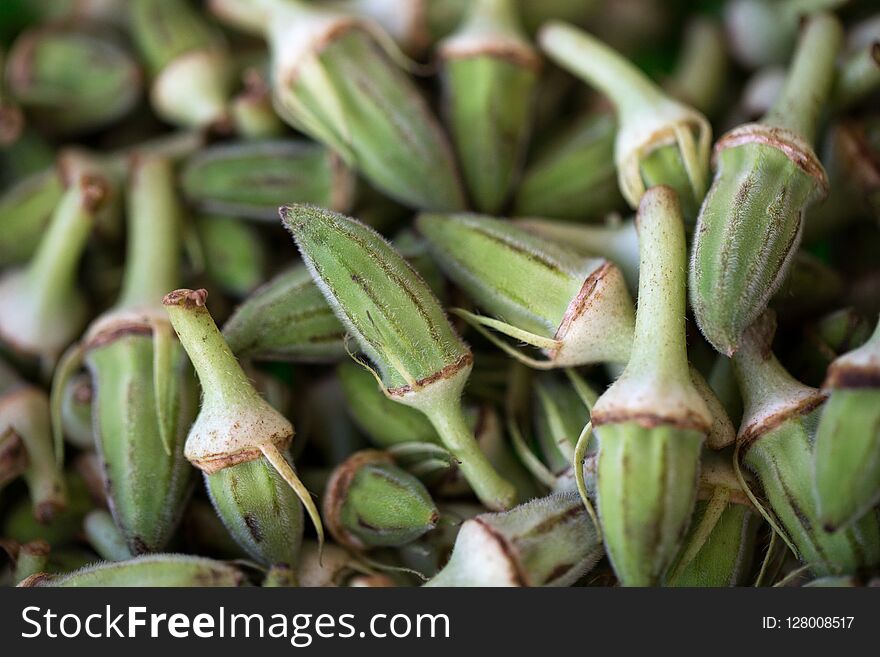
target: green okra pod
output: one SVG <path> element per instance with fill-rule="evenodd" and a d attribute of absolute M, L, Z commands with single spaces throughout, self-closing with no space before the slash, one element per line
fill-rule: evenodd
<path fill-rule="evenodd" d="M 525 36 L 519 23 L 514 0 L 475 0 L 461 26 L 438 45 L 447 121 L 471 197 L 476 208 L 489 214 L 497 214 L 502 208 L 519 173 L 530 130 L 540 63 L 537 53 Z"/>
<path fill-rule="evenodd" d="M 83 527 L 86 539 L 89 544 L 102 559 L 115 562 L 124 561 L 130 559 L 134 556 L 129 549 L 124 536 L 119 531 L 111 514 L 103 509 L 97 509 L 88 513 L 85 518 Z"/>
<path fill-rule="evenodd" d="M 391 44 L 386 32 L 374 20 L 297 0 L 270 0 L 261 4 L 266 16 L 264 27 L 272 55 L 272 83 L 276 110 L 285 121 L 337 152 L 347 164 L 358 170 L 379 190 L 409 206 L 437 210 L 461 210 L 465 203 L 451 148 L 437 120 L 407 74 L 398 66 L 388 48 Z"/>
<path fill-rule="evenodd" d="M 150 101 L 157 114 L 165 120 L 182 127 L 227 129 L 229 122 L 228 106 L 232 83 L 232 62 L 222 34 L 209 24 L 187 0 L 134 0 L 128 3 L 128 19 L 133 38 L 152 75 Z"/>
<path fill-rule="evenodd" d="M 191 472 L 182 452 L 186 432 L 195 415 L 197 402 L 196 383 L 180 344 L 173 338 L 171 327 L 160 304 L 165 290 L 176 285 L 180 277 L 182 211 L 175 194 L 172 163 L 164 158 L 140 153 L 130 159 L 127 192 L 129 232 L 122 291 L 115 305 L 91 323 L 79 347 L 73 350 L 58 369 L 53 387 L 57 434 L 63 431 L 63 400 L 69 377 L 81 357 L 91 378 L 92 432 L 101 462 L 108 505 L 131 554 L 161 551 L 175 531 L 191 488 Z"/>
<path fill-rule="evenodd" d="M 407 544 L 434 528 L 438 519 L 438 511 L 430 495 L 420 481 L 397 466 L 391 456 L 378 450 L 362 450 L 351 456 L 335 468 L 328 481 L 323 499 L 323 515 L 330 533 L 339 544 L 359 551 L 375 547 L 392 547 Z"/>
<path fill-rule="evenodd" d="M 63 193 L 64 187 L 55 167 L 32 174 L 21 179 L 5 190 L 0 201 L 0 226 L 4 227 L 0 235 L 0 265 L 5 266 L 26 262 L 33 254 L 37 248 L 51 216 Z"/>
<path fill-rule="evenodd" d="M 617 123 L 613 115 L 606 112 L 594 113 L 590 112 L 578 117 L 557 136 L 535 154 L 534 159 L 528 162 L 514 193 L 512 214 L 523 217 L 541 217 L 564 220 L 582 220 L 600 217 L 625 205 L 618 185 L 614 156 L 614 147 Z"/>
<path fill-rule="evenodd" d="M 354 201 L 355 179 L 353 174 L 333 151 L 322 145 L 303 141 L 289 140 L 261 140 L 214 145 L 200 151 L 187 160 L 181 174 L 181 185 L 184 196 L 189 203 L 206 212 L 263 220 L 276 219 L 279 205 L 292 202 L 312 203 L 343 212 L 349 211 Z"/>
<path fill-rule="evenodd" d="M 495 586 L 514 587 L 537 586 L 570 586 L 593 567 L 602 555 L 602 547 L 593 524 L 576 493 L 570 492 L 539 498 L 502 513 L 485 513 L 465 521 L 459 530 L 449 562 L 425 586 Z"/>
<path fill-rule="evenodd" d="M 186 436 L 185 457 L 204 473 L 207 487 L 217 512 L 236 541 L 255 558 L 268 565 L 279 563 L 295 564 L 298 558 L 302 531 L 302 509 L 293 497 L 295 493 L 311 518 L 322 541 L 323 531 L 320 516 L 310 496 L 285 456 L 294 434 L 293 425 L 258 394 L 221 335 L 205 305 L 207 291 L 180 289 L 166 295 L 163 302 L 174 329 L 196 370 L 202 389 L 201 410 Z"/>
<path fill-rule="evenodd" d="M 641 71 L 608 46 L 586 32 L 560 22 L 550 22 L 541 29 L 538 40 L 546 54 L 560 65 L 596 87 L 611 99 L 617 110 L 619 128 L 615 139 L 614 158 L 617 168 L 620 191 L 632 208 L 636 208 L 646 189 L 655 185 L 669 185 L 677 191 L 686 217 L 693 219 L 704 196 L 708 181 L 711 128 L 705 117 L 697 111 L 669 97 Z"/>
<path fill-rule="evenodd" d="M 880 499 L 880 323 L 872 335 L 864 345 L 837 358 L 829 367 L 823 388 L 830 396 L 822 414 L 816 435 L 814 477 L 818 511 L 823 526 L 831 532 L 853 524 L 872 510 Z"/>
<path fill-rule="evenodd" d="M 473 355 L 454 330 L 439 303 L 425 282 L 399 254 L 376 232 L 353 219 L 324 210 L 303 206 L 281 208 L 282 222 L 292 235 L 314 280 L 347 330 L 376 368 L 385 394 L 392 399 L 421 411 L 431 421 L 445 446 L 459 462 L 459 467 L 479 498 L 490 508 L 507 508 L 514 502 L 515 488 L 497 473 L 480 450 L 464 419 L 459 398 L 472 369 Z"/>
<path fill-rule="evenodd" d="M 142 555 L 126 561 L 97 563 L 68 574 L 52 575 L 45 573 L 35 574 L 18 585 L 24 587 L 138 587 L 142 586 L 161 587 L 234 587 L 246 585 L 246 579 L 243 573 L 234 567 L 222 562 L 195 556 L 173 554 Z"/>
<path fill-rule="evenodd" d="M 754 476 L 768 507 L 758 506 L 777 531 L 784 531 L 783 536 L 805 566 L 817 576 L 853 573 L 859 568 L 873 566 L 880 562 L 880 529 L 875 511 L 870 511 L 855 523 L 835 533 L 827 533 L 819 515 L 813 487 L 814 448 L 816 429 L 827 394 L 796 381 L 779 363 L 769 347 L 776 327 L 772 313 L 767 312 L 745 333 L 742 348 L 732 359 L 746 406 L 737 439 L 737 457 Z"/>
<path fill-rule="evenodd" d="M 760 123 L 744 124 L 725 134 L 716 144 L 717 173 L 698 217 L 690 267 L 690 299 L 698 325 L 709 342 L 720 352 L 731 356 L 737 349 L 742 333 L 760 315 L 788 272 L 802 236 L 805 209 L 811 201 L 827 192 L 827 175 L 811 147 L 821 109 L 829 91 L 842 30 L 836 17 L 820 13 L 807 21 L 781 96 Z"/>
<path fill-rule="evenodd" d="M 510 352 L 531 366 L 540 368 L 563 367 L 599 362 L 625 362 L 632 342 L 633 328 L 633 306 L 620 269 L 602 258 L 586 258 L 502 220 L 476 215 L 421 214 L 416 224 L 445 273 L 483 309 L 500 320 L 466 315 L 473 323 L 482 324 L 542 350 L 547 356 L 546 361 L 531 358 L 509 348 Z"/>
<path fill-rule="evenodd" d="M 345 357 L 345 328 L 333 312 L 305 266 L 297 265 L 275 277 L 257 289 L 239 305 L 223 327 L 223 335 L 233 352 L 240 358 L 302 362 L 333 362 Z"/>
<path fill-rule="evenodd" d="M 638 304 L 632 353 L 623 373 L 599 399 L 592 410 L 592 423 L 600 442 L 597 470 L 598 506 L 606 549 L 621 584 L 635 586 L 659 585 L 676 555 L 695 504 L 701 449 L 712 426 L 714 417 L 692 381 L 687 360 L 685 328 L 685 275 L 686 249 L 683 220 L 675 191 L 668 187 L 653 187 L 643 196 L 637 219 L 641 257 Z"/>
<path fill-rule="evenodd" d="M 201 216 L 196 219 L 197 231 L 204 260 L 205 272 L 210 280 L 216 283 L 221 290 L 234 297 L 243 297 L 256 288 L 264 279 L 264 273 L 268 256 L 266 247 L 256 227 L 234 218 L 222 216 Z"/>
<path fill-rule="evenodd" d="M 6 66 L 6 81 L 9 91 L 25 111 L 30 120 L 48 131 L 65 135 L 90 131 L 107 126 L 129 113 L 140 98 L 142 89 L 142 74 L 132 55 L 112 32 L 95 25 L 80 23 L 43 25 L 26 31 L 18 36 L 9 54 Z"/>

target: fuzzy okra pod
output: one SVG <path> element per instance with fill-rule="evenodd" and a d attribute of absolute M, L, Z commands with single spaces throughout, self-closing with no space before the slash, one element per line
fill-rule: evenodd
<path fill-rule="evenodd" d="M 216 509 L 227 528 L 239 544 L 254 558 L 268 565 L 281 564 L 295 565 L 298 559 L 303 527 L 301 502 L 310 516 L 322 542 L 323 532 L 320 516 L 309 494 L 292 468 L 285 455 L 294 435 L 293 425 L 259 395 L 224 340 L 205 305 L 207 291 L 179 289 L 166 295 L 163 301 L 172 324 L 198 375 L 202 391 L 201 410 L 186 436 L 185 457 L 204 473 L 207 488 Z"/>
<path fill-rule="evenodd" d="M 69 379 L 82 359 L 92 380 L 92 431 L 101 462 L 109 507 L 131 554 L 161 551 L 176 528 L 191 488 L 190 468 L 182 453 L 185 434 L 195 415 L 197 403 L 195 379 L 161 305 L 164 292 L 178 283 L 180 276 L 181 241 L 181 209 L 175 195 L 172 163 L 164 158 L 143 154 L 131 156 L 127 191 L 128 213 L 128 250 L 121 294 L 115 306 L 92 322 L 78 347 L 70 350 L 57 371 L 53 387 L 56 441 L 62 432 L 62 405 Z"/>
<path fill-rule="evenodd" d="M 12 476 L 22 475 L 28 486 L 34 518 L 41 523 L 48 523 L 68 505 L 67 492 L 61 466 L 63 456 L 58 452 L 59 446 L 53 445 L 48 401 L 45 392 L 21 379 L 12 368 L 0 359 L 0 443 L 3 447 L 0 456 L 5 461 L 0 467 L 0 480 L 4 477 L 3 470 L 9 467 L 13 468 L 5 474 Z"/>
<path fill-rule="evenodd" d="M 581 220 L 599 217 L 625 206 L 617 181 L 614 160 L 614 149 L 617 121 L 609 112 L 590 113 L 579 117 L 546 145 L 528 163 L 514 193 L 513 214 L 517 216 L 538 217 L 565 220 Z"/>
<path fill-rule="evenodd" d="M 714 422 L 710 410 L 692 381 L 687 360 L 685 325 L 686 301 L 686 248 L 684 226 L 676 194 L 670 187 L 653 187 L 642 198 L 637 219 L 641 255 L 638 304 L 632 353 L 624 372 L 598 400 L 592 410 L 592 422 L 600 443 L 597 470 L 598 506 L 607 553 L 621 583 L 630 586 L 658 585 L 675 557 L 694 509 L 701 449 Z"/>
<path fill-rule="evenodd" d="M 42 26 L 26 31 L 17 38 L 6 62 L 6 78 L 9 91 L 25 111 L 28 118 L 48 131 L 63 134 L 85 132 L 107 126 L 132 110 L 141 95 L 142 75 L 132 55 L 111 31 L 85 23 Z"/>
<path fill-rule="evenodd" d="M 423 214 L 417 218 L 416 224 L 445 273 L 482 308 L 505 321 L 465 314 L 469 321 L 495 330 L 542 350 L 548 358 L 541 361 L 522 354 L 493 336 L 493 340 L 524 362 L 538 368 L 564 367 L 599 362 L 626 362 L 633 336 L 633 305 L 621 271 L 613 264 L 600 258 L 585 258 L 504 221 L 478 215 L 453 215 Z"/>
<path fill-rule="evenodd" d="M 280 209 L 282 222 L 292 235 L 312 276 L 336 314 L 378 371 L 377 376 L 387 397 L 423 412 L 431 421 L 445 446 L 459 462 L 459 467 L 481 501 L 491 509 L 508 508 L 515 500 L 515 488 L 496 472 L 478 446 L 464 418 L 460 397 L 473 365 L 473 354 L 454 330 L 435 296 L 417 272 L 375 231 L 355 220 L 326 210 L 304 206 L 292 206 Z"/>
<path fill-rule="evenodd" d="M 486 513 L 467 520 L 461 525 L 449 562 L 425 585 L 434 587 L 485 586 L 523 587 L 540 586 L 570 586 L 591 569 L 602 556 L 602 547 L 595 528 L 576 492 L 567 492 L 536 499 L 502 513 Z"/>
<path fill-rule="evenodd" d="M 295 0 L 260 0 L 254 16 L 267 38 L 272 56 L 271 73 L 275 109 L 286 122 L 337 152 L 348 165 L 358 170 L 379 190 L 409 206 L 438 210 L 461 210 L 465 201 L 451 148 L 436 118 L 406 72 L 400 68 L 392 40 L 377 22 L 360 14 L 347 13 L 328 5 Z"/>
<path fill-rule="evenodd" d="M 0 338 L 14 353 L 28 359 L 39 359 L 46 365 L 53 364 L 66 346 L 78 335 L 87 319 L 87 303 L 84 293 L 77 288 L 77 268 L 98 214 L 111 196 L 110 182 L 102 172 L 85 167 L 75 167 L 35 253 L 24 268 L 5 272 L 0 281 Z"/>
<path fill-rule="evenodd" d="M 674 586 L 728 587 L 742 585 L 750 574 L 756 543 L 756 536 L 760 523 L 760 516 L 749 500 L 736 476 L 728 454 L 705 451 L 701 461 L 700 481 L 694 515 L 680 554 L 670 571 L 667 585 Z"/>
<path fill-rule="evenodd" d="M 252 142 L 240 142 L 215 145 L 200 151 L 187 160 L 181 174 L 182 192 L 187 201 L 205 212 L 262 220 L 276 219 L 278 206 L 292 202 L 312 203 L 343 212 L 349 211 L 354 201 L 355 177 L 335 153 L 321 144 L 292 140 L 261 140 Z"/>
<path fill-rule="evenodd" d="M 305 266 L 299 265 L 278 275 L 257 289 L 239 305 L 223 327 L 223 335 L 233 353 L 240 358 L 302 362 L 336 361 L 345 356 L 344 336 L 345 329 L 327 302 Z"/>
<path fill-rule="evenodd" d="M 234 567 L 222 562 L 200 557 L 176 554 L 142 555 L 126 561 L 97 563 L 67 574 L 57 575 L 38 573 L 19 583 L 20 587 L 135 587 L 139 586 L 162 587 L 234 587 L 246 585 L 245 575 Z"/>
<path fill-rule="evenodd" d="M 228 128 L 229 119 L 229 101 L 232 83 L 232 63 L 222 34 L 207 22 L 187 0 L 132 0 L 128 5 L 130 27 L 133 38 L 149 67 L 152 78 L 150 97 L 152 106 L 161 118 L 181 127 L 196 128 Z"/>
<path fill-rule="evenodd" d="M 759 316 L 786 276 L 801 240 L 805 208 L 814 200 L 827 192 L 827 175 L 810 145 L 833 77 L 834 62 L 843 34 L 838 19 L 824 13 L 811 17 L 806 24 L 782 94 L 761 122 L 742 125 L 724 135 L 715 145 L 717 172 L 699 215 L 693 243 L 689 285 L 691 302 L 698 325 L 709 342 L 720 352 L 731 356 L 737 349 L 743 332 Z"/>
<path fill-rule="evenodd" d="M 502 209 L 521 166 L 529 134 L 540 63 L 540 59 L 520 27 L 514 0 L 474 0 L 467 17 L 456 31 L 440 43 L 438 48 L 447 120 L 462 167 L 462 172 L 475 207 L 482 212 L 496 214 Z"/>
<path fill-rule="evenodd" d="M 205 273 L 209 280 L 230 296 L 241 298 L 258 287 L 263 280 L 268 258 L 266 244 L 256 226 L 234 218 L 225 216 L 198 216 L 195 222 Z"/>
<path fill-rule="evenodd" d="M 615 141 L 614 158 L 617 168 L 620 191 L 632 208 L 636 208 L 647 188 L 657 185 L 669 185 L 678 193 L 685 216 L 690 219 L 695 217 L 707 187 L 711 130 L 709 123 L 701 113 L 671 98 L 634 65 L 599 40 L 585 32 L 565 23 L 549 22 L 540 30 L 539 41 L 544 52 L 560 65 L 597 88 L 611 99 L 617 109 L 618 129 Z"/>
<path fill-rule="evenodd" d="M 770 349 L 776 322 L 768 311 L 744 333 L 742 347 L 734 357 L 733 363 L 745 404 L 744 416 L 737 438 L 737 459 L 752 472 L 769 507 L 764 513 L 777 531 L 784 531 L 783 537 L 804 564 L 817 576 L 854 573 L 859 568 L 876 566 L 880 561 L 880 533 L 876 511 L 870 510 L 857 521 L 835 533 L 827 532 L 818 511 L 813 484 L 813 475 L 816 427 L 826 398 L 825 393 L 797 382 L 778 362 Z M 751 498 L 759 509 L 763 509 L 750 492 Z M 775 517 L 782 529 L 772 521 Z"/>
<path fill-rule="evenodd" d="M 418 538 L 435 527 L 438 519 L 438 511 L 430 495 L 420 481 L 397 466 L 391 456 L 378 450 L 362 450 L 351 456 L 335 468 L 327 484 L 323 502 L 323 514 L 330 532 L 339 543 L 355 550 L 404 545 Z"/>
<path fill-rule="evenodd" d="M 823 411 L 816 434 L 814 476 L 819 518 L 826 530 L 835 531 L 857 522 L 862 516 L 872 513 L 871 509 L 880 501 L 880 322 L 871 338 L 859 348 L 837 358 L 829 367 L 823 389 L 831 395 Z"/>

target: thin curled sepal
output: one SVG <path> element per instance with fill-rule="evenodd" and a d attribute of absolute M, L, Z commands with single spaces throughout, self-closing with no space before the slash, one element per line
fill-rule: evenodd
<path fill-rule="evenodd" d="M 879 322 L 871 338 L 862 346 L 835 359 L 829 367 L 823 385 L 823 390 L 828 391 L 836 389 L 880 389 L 880 324 Z"/>
<path fill-rule="evenodd" d="M 752 144 L 759 144 L 773 148 L 783 153 L 794 164 L 816 182 L 816 190 L 811 201 L 820 201 L 827 196 L 829 188 L 828 176 L 821 162 L 809 142 L 796 132 L 785 128 L 758 123 L 747 123 L 725 133 L 715 144 L 712 161 L 717 161 L 719 153 L 728 148 L 734 148 Z"/>

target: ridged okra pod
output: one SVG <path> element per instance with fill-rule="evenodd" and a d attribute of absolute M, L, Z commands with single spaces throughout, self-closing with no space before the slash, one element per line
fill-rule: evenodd
<path fill-rule="evenodd" d="M 842 31 L 835 17 L 820 13 L 807 21 L 781 96 L 760 123 L 743 124 L 724 135 L 715 145 L 716 175 L 700 211 L 693 243 L 689 285 L 691 302 L 698 325 L 709 342 L 720 352 L 731 356 L 738 347 L 743 332 L 758 317 L 785 278 L 801 239 L 805 209 L 813 200 L 827 193 L 827 176 L 811 146 L 822 107 L 829 92 Z"/>
<path fill-rule="evenodd" d="M 684 587 L 727 587 L 744 585 L 750 573 L 756 548 L 756 540 L 761 518 L 743 490 L 735 474 L 728 454 L 705 451 L 701 463 L 700 481 L 694 515 L 680 554 L 670 570 L 668 585 Z"/>
<path fill-rule="evenodd" d="M 825 528 L 833 532 L 852 524 L 871 511 L 880 500 L 880 323 L 871 337 L 864 345 L 837 358 L 829 367 L 823 388 L 830 396 L 823 410 L 816 435 L 814 476 L 819 516 Z"/>
<path fill-rule="evenodd" d="M 16 39 L 6 62 L 6 80 L 9 91 L 26 112 L 29 121 L 50 132 L 66 135 L 86 132 L 105 127 L 121 118 L 133 109 L 142 93 L 142 74 L 133 56 L 112 31 L 94 24 L 80 22 L 48 24 L 25 31 Z"/>
<path fill-rule="evenodd" d="M 540 60 L 521 28 L 514 0 L 475 0 L 461 26 L 438 45 L 446 117 L 473 204 L 480 211 L 495 215 L 501 210 L 519 173 L 530 131 Z"/>
<path fill-rule="evenodd" d="M 336 361 L 345 356 L 345 329 L 314 282 L 305 266 L 297 265 L 279 274 L 256 290 L 239 305 L 223 327 L 223 335 L 233 353 L 240 358 L 302 362 Z"/>
<path fill-rule="evenodd" d="M 126 561 L 106 562 L 88 566 L 69 574 L 53 575 L 45 573 L 35 574 L 18 585 L 24 587 L 158 587 L 234 587 L 246 585 L 246 578 L 242 572 L 226 563 L 205 558 L 178 554 L 142 555 Z"/>
<path fill-rule="evenodd" d="M 409 206 L 437 210 L 461 210 L 465 202 L 451 148 L 436 118 L 406 72 L 396 63 L 391 40 L 383 29 L 373 20 L 300 0 L 262 0 L 260 8 L 265 19 L 262 24 L 272 55 L 272 83 L 276 110 L 285 121 L 337 152 L 348 165 L 358 170 L 379 190 Z"/>
<path fill-rule="evenodd" d="M 692 382 L 687 361 L 685 326 L 686 248 L 684 226 L 676 194 L 670 187 L 653 187 L 643 196 L 637 219 L 641 255 L 638 304 L 632 353 L 623 373 L 599 399 L 592 410 L 592 422 L 600 443 L 597 470 L 598 506 L 606 550 L 620 582 L 628 586 L 647 586 L 661 583 L 680 546 L 691 517 L 696 497 L 701 449 L 714 422 L 708 407 Z"/>
<path fill-rule="evenodd" d="M 541 29 L 539 41 L 543 50 L 552 60 L 598 89 L 612 100 L 617 110 L 618 126 L 614 156 L 621 193 L 633 209 L 637 207 L 646 189 L 656 185 L 669 185 L 678 193 L 685 216 L 691 219 L 695 217 L 708 183 L 709 157 L 711 130 L 709 123 L 701 113 L 669 97 L 641 71 L 622 56 L 590 34 L 564 23 L 550 22 Z"/>
<path fill-rule="evenodd" d="M 92 432 L 101 461 L 109 507 L 131 554 L 161 551 L 177 527 L 191 486 L 190 468 L 182 453 L 187 429 L 196 415 L 197 396 L 195 379 L 179 343 L 175 339 L 160 302 L 166 291 L 179 283 L 180 275 L 182 209 L 175 195 L 173 169 L 170 160 L 139 153 L 130 158 L 127 193 L 128 215 L 127 255 L 122 290 L 115 306 L 91 323 L 78 349 L 71 350 L 58 370 L 53 386 L 53 402 L 60 417 L 68 376 L 74 371 L 80 352 L 92 381 Z M 64 424 L 56 419 L 56 432 Z"/>
<path fill-rule="evenodd" d="M 481 514 L 464 522 L 459 530 L 450 559 L 440 572 L 427 582 L 425 586 L 484 586 L 503 587 L 570 586 L 591 569 L 602 556 L 602 547 L 593 524 L 577 494 L 573 492 L 557 493 L 522 504 L 506 512 Z"/>
<path fill-rule="evenodd" d="M 185 457 L 204 473 L 207 488 L 217 512 L 236 541 L 254 558 L 267 565 L 284 564 L 295 565 L 298 560 L 303 528 L 302 509 L 296 498 L 304 505 L 323 541 L 323 532 L 320 518 L 310 495 L 294 471 L 285 455 L 294 435 L 293 425 L 259 395 L 221 335 L 205 305 L 207 291 L 180 289 L 165 295 L 164 303 L 173 327 L 196 370 L 202 389 L 201 410 L 186 436 Z"/>
<path fill-rule="evenodd" d="M 229 129 L 229 101 L 232 83 L 232 62 L 222 34 L 206 21 L 188 0 L 133 0 L 128 3 L 129 23 L 133 38 L 149 68 L 152 76 L 150 99 L 153 108 L 161 118 L 178 126 L 192 128 L 206 127 Z"/>
<path fill-rule="evenodd" d="M 354 175 L 335 153 L 323 145 L 303 141 L 274 139 L 220 144 L 203 149 L 188 159 L 181 173 L 181 189 L 187 201 L 206 212 L 260 220 L 276 220 L 278 206 L 293 202 L 311 203 L 343 212 L 350 211 L 354 199 L 355 183 Z"/>
<path fill-rule="evenodd" d="M 481 501 L 491 509 L 508 508 L 515 500 L 515 488 L 496 472 L 478 446 L 464 418 L 461 405 L 461 393 L 472 369 L 473 355 L 454 330 L 436 298 L 422 278 L 378 233 L 355 220 L 332 212 L 305 206 L 292 206 L 281 209 L 282 222 L 292 235 L 314 280 L 345 327 L 378 371 L 377 376 L 386 395 L 396 401 L 420 410 L 431 421 L 445 446 L 459 462 L 459 467 Z"/>
<path fill-rule="evenodd" d="M 744 399 L 745 411 L 738 435 L 738 456 L 743 466 L 753 473 L 766 505 L 764 516 L 779 523 L 773 528 L 783 532 L 787 542 L 803 563 L 817 576 L 854 573 L 860 568 L 875 566 L 880 560 L 880 530 L 876 513 L 871 510 L 857 522 L 835 533 L 826 532 L 818 512 L 813 483 L 813 470 L 816 428 L 826 395 L 795 380 L 780 364 L 770 349 L 776 322 L 771 313 L 765 313 L 744 335 L 742 347 L 734 357 L 734 366 Z"/>
<path fill-rule="evenodd" d="M 323 502 L 323 515 L 329 531 L 340 544 L 355 550 L 383 547 L 402 546 L 418 538 L 435 527 L 439 515 L 434 502 L 422 483 L 396 465 L 392 457 L 378 450 L 362 450 L 352 455 L 334 469 L 327 484 Z"/>
<path fill-rule="evenodd" d="M 633 305 L 621 271 L 613 264 L 600 258 L 586 258 L 502 220 L 476 215 L 453 215 L 423 214 L 415 221 L 444 272 L 476 302 L 477 306 L 499 319 L 465 315 L 481 328 L 485 326 L 539 349 L 547 356 L 546 360 L 530 358 L 507 346 L 509 352 L 533 367 L 545 368 L 569 366 L 600 362 L 625 362 L 629 354 L 633 332 Z"/>

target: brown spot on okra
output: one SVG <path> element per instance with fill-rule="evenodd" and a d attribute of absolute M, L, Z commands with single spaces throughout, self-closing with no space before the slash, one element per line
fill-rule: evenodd
<path fill-rule="evenodd" d="M 249 533 L 256 543 L 261 543 L 264 539 L 264 535 L 259 521 L 253 513 L 248 512 L 243 515 L 243 519 Z"/>
<path fill-rule="evenodd" d="M 127 540 L 129 548 L 134 556 L 148 553 L 150 550 L 143 538 L 139 536 L 134 536 Z"/>
<path fill-rule="evenodd" d="M 823 388 L 828 389 L 871 389 L 880 388 L 880 367 L 864 366 L 859 366 L 848 364 L 833 364 L 829 367 Z"/>

